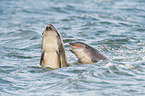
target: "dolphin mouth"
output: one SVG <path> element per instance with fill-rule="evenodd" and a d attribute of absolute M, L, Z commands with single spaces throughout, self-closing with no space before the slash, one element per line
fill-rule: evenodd
<path fill-rule="evenodd" d="M 73 49 L 78 48 L 79 48 L 79 46 L 71 42 L 69 43 L 70 47 L 72 47 Z"/>
<path fill-rule="evenodd" d="M 69 44 L 71 48 L 68 50 L 72 51 L 76 49 L 79 49 L 84 47 L 84 46 L 70 42 L 69 43 Z"/>
<path fill-rule="evenodd" d="M 69 45 L 74 49 L 83 47 L 83 46 L 70 42 Z"/>

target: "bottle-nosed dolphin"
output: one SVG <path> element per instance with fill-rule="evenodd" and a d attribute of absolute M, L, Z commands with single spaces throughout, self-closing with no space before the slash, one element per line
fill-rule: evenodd
<path fill-rule="evenodd" d="M 72 48 L 71 47 L 70 51 L 75 54 L 81 64 L 91 64 L 96 62 L 100 60 L 109 60 L 109 58 L 104 55 L 98 50 L 82 42 L 70 42 L 69 44 Z"/>
<path fill-rule="evenodd" d="M 43 68 L 48 67 L 53 69 L 65 67 L 67 66 L 67 63 L 65 53 L 63 42 L 59 33 L 55 27 L 51 24 L 47 24 L 47 25 L 43 33 L 42 44 L 42 51 L 41 55 L 40 64 Z"/>

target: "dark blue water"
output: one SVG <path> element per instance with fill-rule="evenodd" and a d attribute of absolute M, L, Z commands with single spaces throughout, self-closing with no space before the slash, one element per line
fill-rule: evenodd
<path fill-rule="evenodd" d="M 0 0 L 0 96 L 145 96 L 145 0 Z M 67 56 L 67 60 L 69 67 L 49 71 L 40 67 L 39 62 L 40 57 L 41 53 L 41 47 L 42 33 L 47 23 L 53 24 L 59 31 L 63 39 Z M 101 61 L 97 63 L 93 64 L 83 65 L 76 64 L 77 60 L 74 54 L 69 51 L 69 41 L 81 41 L 86 43 L 101 51 L 111 59 L 110 61 Z"/>

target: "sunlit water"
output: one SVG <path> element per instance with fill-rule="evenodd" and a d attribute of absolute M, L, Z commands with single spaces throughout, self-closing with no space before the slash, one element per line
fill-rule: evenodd
<path fill-rule="evenodd" d="M 112 96 L 145 96 L 145 0 L 1 0 L 0 3 L 0 96 L 32 96 L 37 96 L 35 95 L 44 96 Z M 51 71 L 41 68 L 39 64 L 41 52 L 41 47 L 42 33 L 45 27 L 49 23 L 53 24 L 59 31 L 63 39 L 67 56 L 67 60 L 69 67 L 58 69 Z M 70 47 L 68 43 L 72 41 L 81 41 L 86 43 L 99 50 L 109 57 L 111 61 L 101 61 L 97 63 L 93 64 L 83 65 L 76 64 L 77 58 L 69 50 Z"/>

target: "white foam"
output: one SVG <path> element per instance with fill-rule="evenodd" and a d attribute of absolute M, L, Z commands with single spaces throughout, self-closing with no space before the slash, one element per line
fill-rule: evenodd
<path fill-rule="evenodd" d="M 119 66 L 125 68 L 129 69 L 133 69 L 134 67 L 132 65 L 128 64 L 123 65 L 119 64 Z"/>
<path fill-rule="evenodd" d="M 112 63 L 108 63 L 108 65 L 107 63 L 105 67 L 109 67 L 114 65 Z"/>

